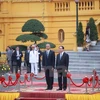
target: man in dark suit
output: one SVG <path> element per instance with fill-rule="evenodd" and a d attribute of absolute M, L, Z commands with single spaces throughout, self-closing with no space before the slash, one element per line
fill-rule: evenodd
<path fill-rule="evenodd" d="M 17 74 L 19 68 L 20 71 L 20 75 L 21 73 L 21 64 L 23 55 L 21 51 L 20 52 L 19 47 L 16 47 L 15 55 L 17 64 L 16 68 L 16 72 Z"/>
<path fill-rule="evenodd" d="M 59 85 L 59 89 L 56 90 L 62 90 L 63 87 L 63 90 L 66 90 L 67 89 L 67 78 L 66 78 L 66 75 L 68 70 L 68 65 L 69 65 L 69 55 L 67 53 L 64 52 L 64 47 L 62 46 L 59 47 L 59 54 L 57 55 L 57 59 L 56 59 L 56 68 L 57 68 L 57 72 L 58 72 L 58 85 Z M 62 80 L 64 81 L 62 82 Z M 63 84 L 62 84 L 63 83 Z"/>
<path fill-rule="evenodd" d="M 45 70 L 46 81 L 47 85 L 47 89 L 45 90 L 52 90 L 53 86 L 54 70 L 55 62 L 55 55 L 54 51 L 50 50 L 50 44 L 46 44 L 46 51 L 43 52 L 42 60 L 42 64 Z"/>
<path fill-rule="evenodd" d="M 27 73 L 31 73 L 31 66 L 29 62 L 29 58 L 30 48 L 28 45 L 26 52 L 25 50 L 25 56 L 24 57 L 25 63 L 27 67 Z"/>
<path fill-rule="evenodd" d="M 11 56 L 12 64 L 12 73 L 14 73 L 16 69 L 17 64 L 16 59 L 15 48 L 12 48 L 12 58 Z"/>
<path fill-rule="evenodd" d="M 41 60 L 42 52 L 38 46 L 36 46 L 36 50 L 38 51 L 39 56 L 39 60 L 38 64 L 39 72 L 41 72 Z"/>

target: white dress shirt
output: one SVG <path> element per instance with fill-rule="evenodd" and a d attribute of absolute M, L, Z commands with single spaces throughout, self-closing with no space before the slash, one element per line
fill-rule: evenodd
<path fill-rule="evenodd" d="M 19 51 L 15 51 L 17 52 L 17 60 L 21 59 L 20 58 L 20 56 Z"/>
<path fill-rule="evenodd" d="M 60 55 L 60 60 L 62 57 L 64 52 L 61 52 Z"/>
<path fill-rule="evenodd" d="M 49 56 L 50 50 L 46 50 L 47 58 Z"/>

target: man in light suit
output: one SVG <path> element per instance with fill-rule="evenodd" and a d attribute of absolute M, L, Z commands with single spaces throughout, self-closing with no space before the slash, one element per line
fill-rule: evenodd
<path fill-rule="evenodd" d="M 59 48 L 59 54 L 57 56 L 56 62 L 56 66 L 58 74 L 58 82 L 59 88 L 56 90 L 62 90 L 62 87 L 64 91 L 65 90 L 67 89 L 67 80 L 66 75 L 68 70 L 69 62 L 69 55 L 68 54 L 64 52 L 64 48 L 65 47 L 61 46 Z M 63 82 L 62 83 L 62 81 L 63 81 Z"/>
<path fill-rule="evenodd" d="M 35 45 L 32 45 L 31 47 L 32 49 L 29 54 L 29 61 L 31 65 L 31 73 L 35 74 L 36 76 L 38 73 L 38 64 L 39 58 L 38 51 L 35 50 Z"/>
<path fill-rule="evenodd" d="M 55 55 L 54 51 L 50 50 L 50 44 L 46 44 L 46 51 L 43 52 L 42 59 L 42 66 L 44 67 L 45 71 L 46 81 L 47 85 L 47 89 L 45 90 L 52 90 L 53 86 L 54 73 L 55 59 Z"/>
<path fill-rule="evenodd" d="M 12 62 L 10 61 L 12 61 L 11 57 L 12 59 L 12 54 L 13 52 L 9 46 L 7 46 L 7 53 L 6 51 L 7 58 L 7 62 L 10 68 L 10 70 L 13 74 Z"/>

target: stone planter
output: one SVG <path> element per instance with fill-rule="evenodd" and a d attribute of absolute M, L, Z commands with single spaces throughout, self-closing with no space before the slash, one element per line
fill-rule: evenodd
<path fill-rule="evenodd" d="M 97 42 L 98 41 L 91 41 L 91 46 L 95 46 Z"/>
<path fill-rule="evenodd" d="M 80 53 L 81 52 L 83 51 L 83 47 L 77 47 L 77 49 Z"/>

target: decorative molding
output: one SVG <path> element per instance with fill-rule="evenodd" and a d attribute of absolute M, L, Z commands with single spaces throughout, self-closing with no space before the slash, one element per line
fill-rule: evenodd
<path fill-rule="evenodd" d="M 98 19 L 95 23 L 96 25 L 100 24 L 100 19 Z"/>

